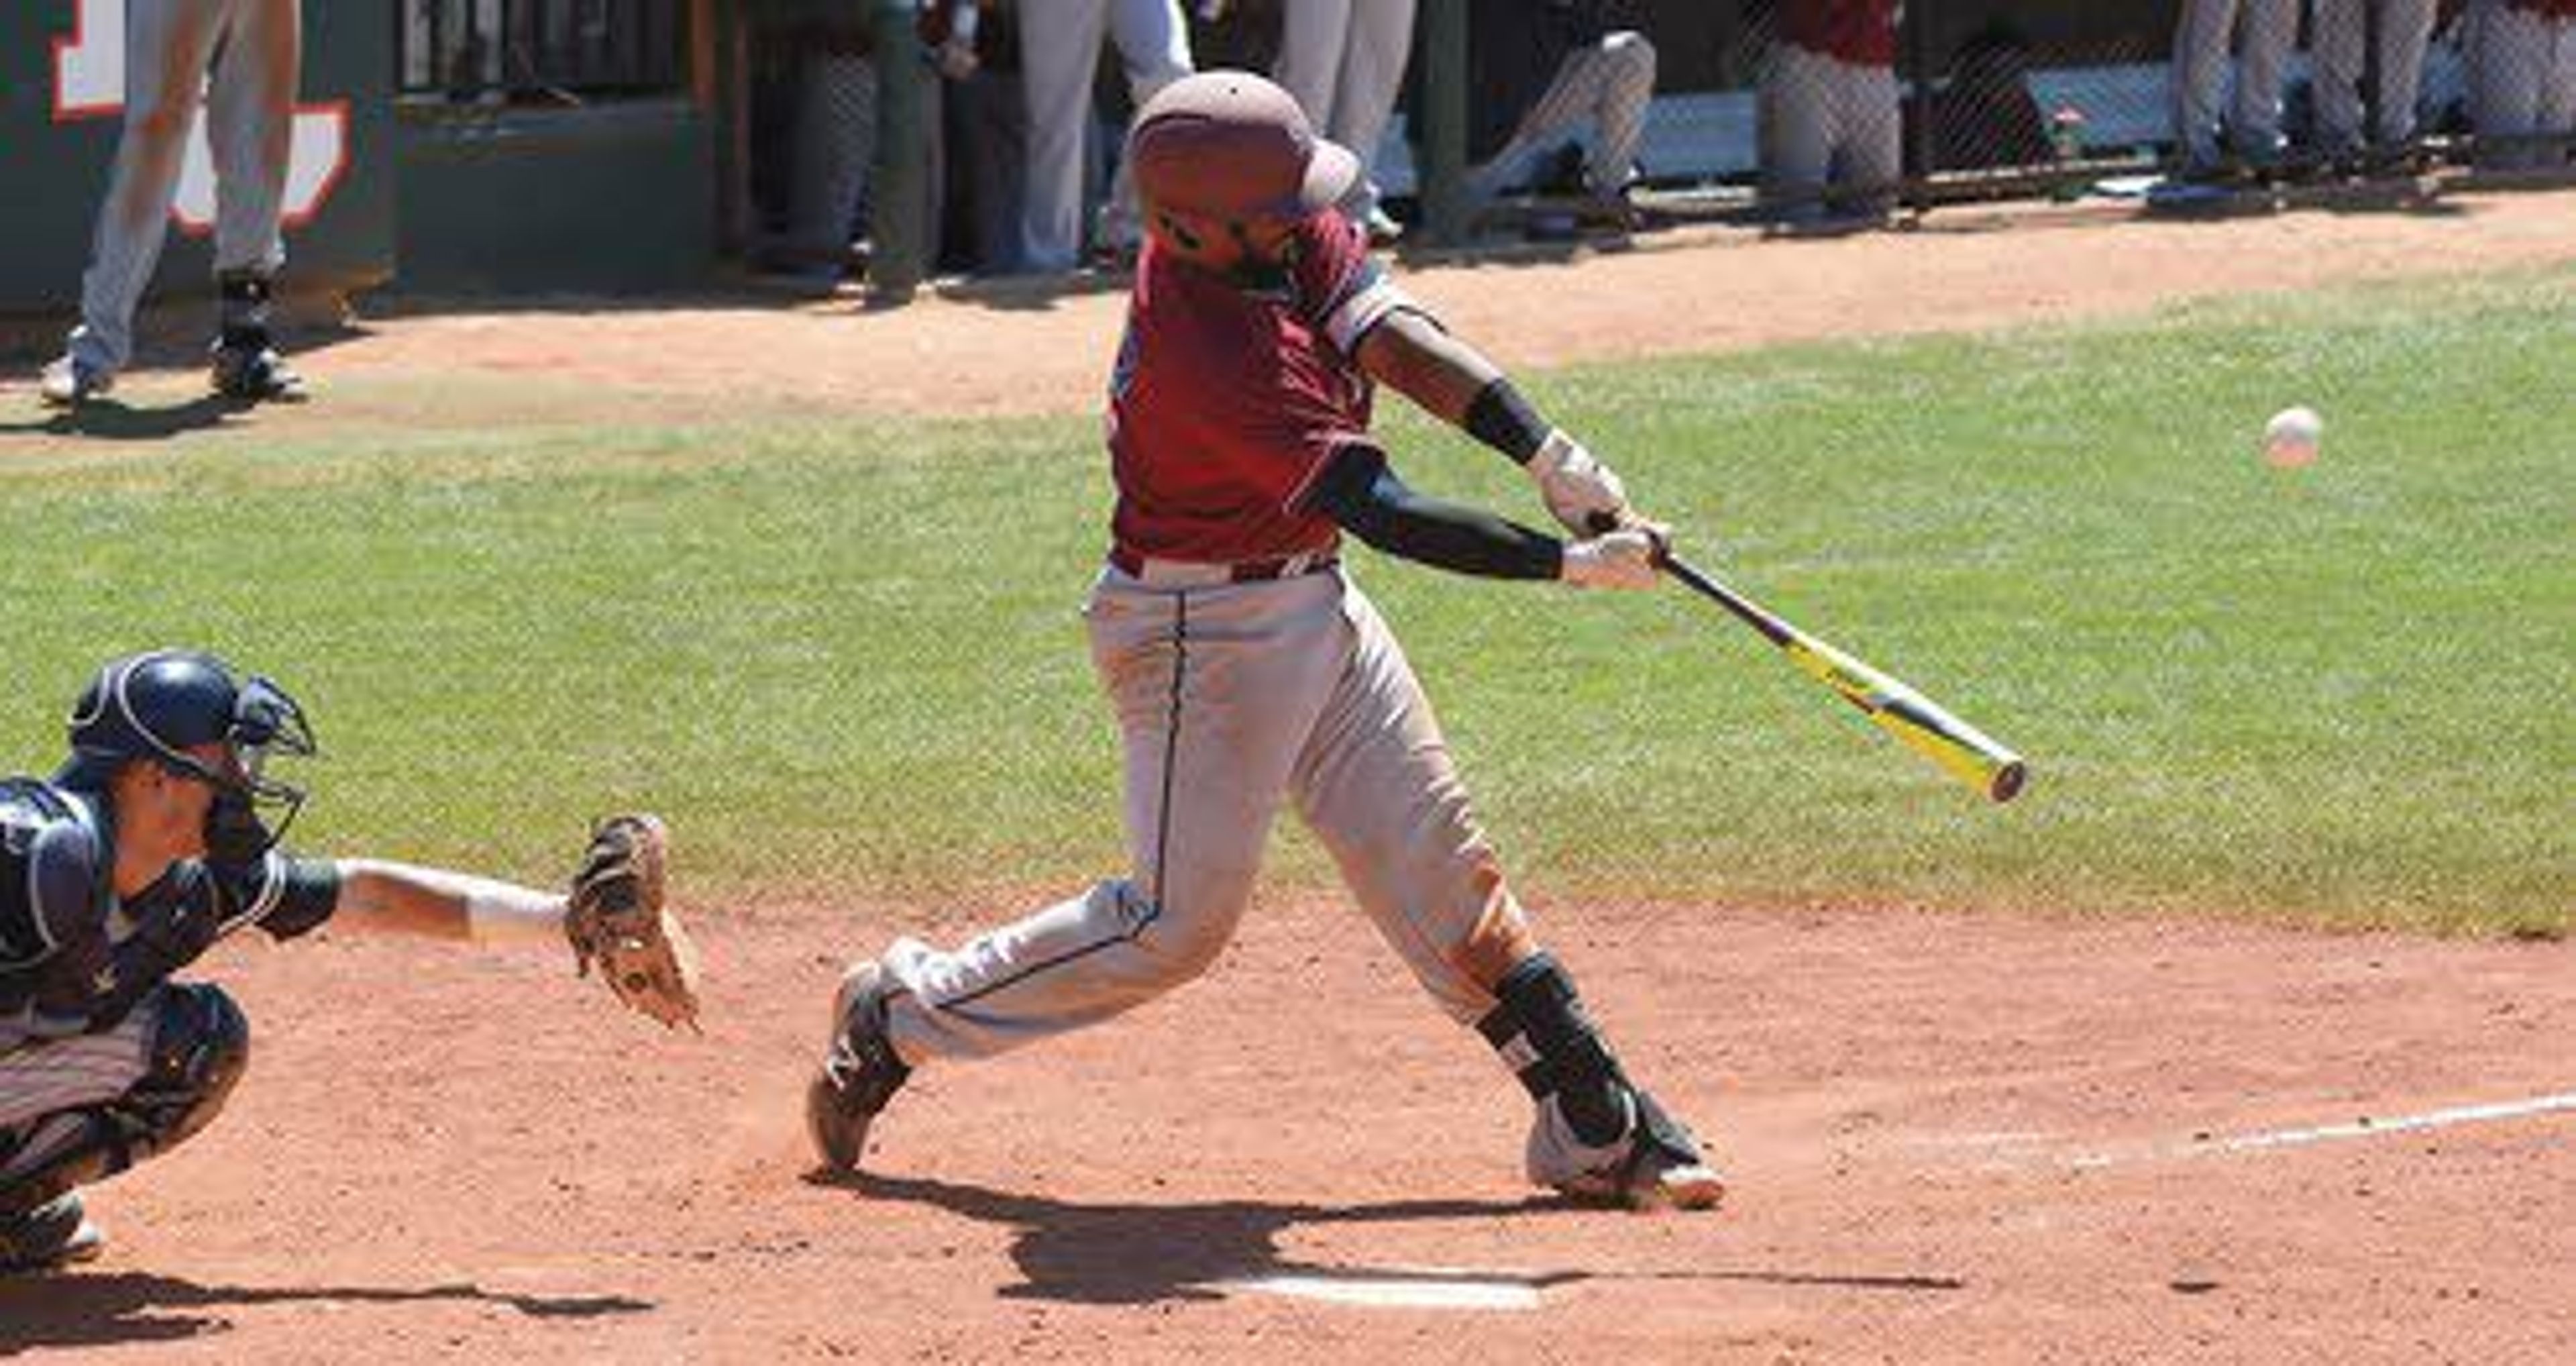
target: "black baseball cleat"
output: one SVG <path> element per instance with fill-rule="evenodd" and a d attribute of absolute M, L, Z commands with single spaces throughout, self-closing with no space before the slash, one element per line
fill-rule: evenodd
<path fill-rule="evenodd" d="M 303 379 L 273 347 L 262 342 L 219 340 L 212 349 L 210 380 L 215 393 L 244 402 L 302 402 L 309 396 Z"/>
<path fill-rule="evenodd" d="M 97 1258 L 106 1242 L 102 1231 L 88 1219 L 78 1193 L 68 1193 L 30 1210 L 0 1217 L 0 1275 L 41 1273 Z"/>
<path fill-rule="evenodd" d="M 1633 1092 L 1638 1119 L 1617 1157 L 1603 1166 L 1556 1183 L 1559 1192 L 1577 1203 L 1625 1208 L 1638 1211 L 1715 1209 L 1727 1193 L 1723 1177 L 1708 1164 L 1693 1133 L 1666 1114 L 1650 1094 L 1640 1089 Z"/>
<path fill-rule="evenodd" d="M 886 1033 L 888 987 L 879 964 L 866 961 L 848 970 L 834 998 L 832 1036 L 825 1060 L 809 1085 L 807 1096 L 808 1131 L 819 1155 L 831 1171 L 855 1172 L 863 1156 L 870 1124 L 909 1077 L 911 1069 L 896 1054 Z"/>

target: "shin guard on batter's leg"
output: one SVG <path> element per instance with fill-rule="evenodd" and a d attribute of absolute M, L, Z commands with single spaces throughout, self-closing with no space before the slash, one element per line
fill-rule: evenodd
<path fill-rule="evenodd" d="M 1523 1083 L 1537 1107 L 1525 1157 L 1530 1180 L 1579 1199 L 1639 1208 L 1708 1208 L 1723 1196 L 1723 1182 L 1704 1160 L 1694 1136 L 1629 1079 L 1584 1008 L 1567 973 L 1543 951 L 1521 960 L 1493 987 L 1498 1005 L 1477 1026 Z"/>

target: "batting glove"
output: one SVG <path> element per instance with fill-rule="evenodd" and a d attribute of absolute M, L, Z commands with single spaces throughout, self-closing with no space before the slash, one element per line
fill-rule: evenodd
<path fill-rule="evenodd" d="M 1563 527 L 1582 536 L 1592 534 L 1602 527 L 1621 525 L 1631 521 L 1631 511 L 1619 476 L 1560 428 L 1552 431 L 1525 467 L 1537 484 L 1547 507 Z"/>
<path fill-rule="evenodd" d="M 1658 583 L 1660 552 L 1658 538 L 1646 529 L 1628 528 L 1564 545 L 1560 579 L 1579 588 L 1650 589 Z"/>

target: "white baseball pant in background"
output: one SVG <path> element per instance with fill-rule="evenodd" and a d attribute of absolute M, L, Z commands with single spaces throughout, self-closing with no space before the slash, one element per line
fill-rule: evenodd
<path fill-rule="evenodd" d="M 2476 86 L 2483 109 L 2476 131 L 2482 136 L 2516 137 L 2576 134 L 2576 19 L 2558 19 L 2510 3 L 2496 6 L 2484 15 L 2473 60 L 2479 67 Z M 2505 147 L 2483 160 L 2506 168 L 2564 164 L 2564 153 L 2529 147 Z"/>
<path fill-rule="evenodd" d="M 1524 161 L 1591 124 L 1595 130 L 1585 163 L 1587 186 L 1598 195 L 1624 189 L 1643 139 L 1646 110 L 1652 98 L 1657 64 L 1656 50 L 1642 34 L 1624 30 L 1607 34 L 1597 45 L 1567 55 L 1543 95 L 1521 119 L 1508 143 L 1484 164 L 1471 170 L 1466 181 L 1472 199 L 1490 199 L 1524 173 Z"/>
<path fill-rule="evenodd" d="M 2383 147 L 2401 145 L 2414 136 L 2423 63 L 2435 20 L 2436 0 L 2315 0 L 2312 64 L 2320 149 L 2333 153 L 2354 151 L 2364 143 L 2364 86 L 2371 10 L 2377 10 L 2378 126 L 2370 132 Z"/>
<path fill-rule="evenodd" d="M 1021 268 L 1044 273 L 1070 270 L 1080 262 L 1087 138 L 1095 122 L 1092 99 L 1093 79 L 1105 33 L 1116 44 L 1136 106 L 1193 70 L 1187 31 L 1177 0 L 1029 0 L 1017 8 L 1028 133 L 1020 256 Z M 1132 179 L 1122 157 L 1104 216 L 1104 238 L 1115 245 L 1132 245 L 1135 239 Z"/>
<path fill-rule="evenodd" d="M 2206 168 L 2220 161 L 2221 92 L 2229 89 L 2229 48 L 2241 21 L 2243 31 L 2225 123 L 2235 150 L 2249 158 L 2266 162 L 2278 154 L 2282 117 L 2282 94 L 2286 64 L 2297 39 L 2299 0 L 2185 0 L 2176 33 L 2171 73 L 2176 138 L 2190 167 Z"/>
<path fill-rule="evenodd" d="M 1892 67 L 1854 64 L 1786 42 L 1777 44 L 1761 110 L 1776 126 L 1763 130 L 1762 141 L 1774 162 L 1764 170 L 1771 191 L 1791 218 L 1814 218 L 1824 214 L 1829 185 L 1846 208 L 1882 212 L 1892 200 L 1902 177 L 1901 88 Z"/>
<path fill-rule="evenodd" d="M 1362 161 L 1363 177 L 1349 208 L 1362 217 L 1377 206 L 1378 193 L 1372 163 L 1402 84 L 1412 40 L 1417 0 L 1284 0 L 1281 43 L 1274 79 L 1295 98 L 1319 134 L 1356 152 Z"/>
<path fill-rule="evenodd" d="M 95 374 L 112 375 L 132 360 L 133 318 L 162 250 L 189 132 L 202 107 L 216 176 L 215 273 L 272 275 L 285 261 L 280 218 L 287 184 L 300 54 L 299 0 L 127 0 L 124 124 L 108 193 L 101 205 L 82 291 L 82 320 L 68 341 L 71 358 Z"/>

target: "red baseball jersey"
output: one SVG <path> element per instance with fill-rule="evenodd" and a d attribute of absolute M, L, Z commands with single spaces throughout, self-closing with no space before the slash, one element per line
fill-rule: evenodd
<path fill-rule="evenodd" d="M 1853 65 L 1892 66 L 1896 55 L 1898 14 L 1897 0 L 1790 0 L 1781 9 L 1780 32 L 1784 39 L 1806 49 Z"/>
<path fill-rule="evenodd" d="M 1138 555 L 1196 562 L 1235 562 L 1331 549 L 1339 534 L 1329 519 L 1301 505 L 1312 480 L 1348 445 L 1367 442 L 1373 389 L 1353 354 L 1367 331 L 1406 301 L 1367 251 L 1363 232 L 1339 212 L 1325 209 L 1297 225 L 1291 267 L 1279 289 L 1253 291 L 1178 259 L 1149 240 L 1140 259 L 1112 387 L 1107 433 L 1118 497 L 1112 528 L 1118 546 Z"/>

